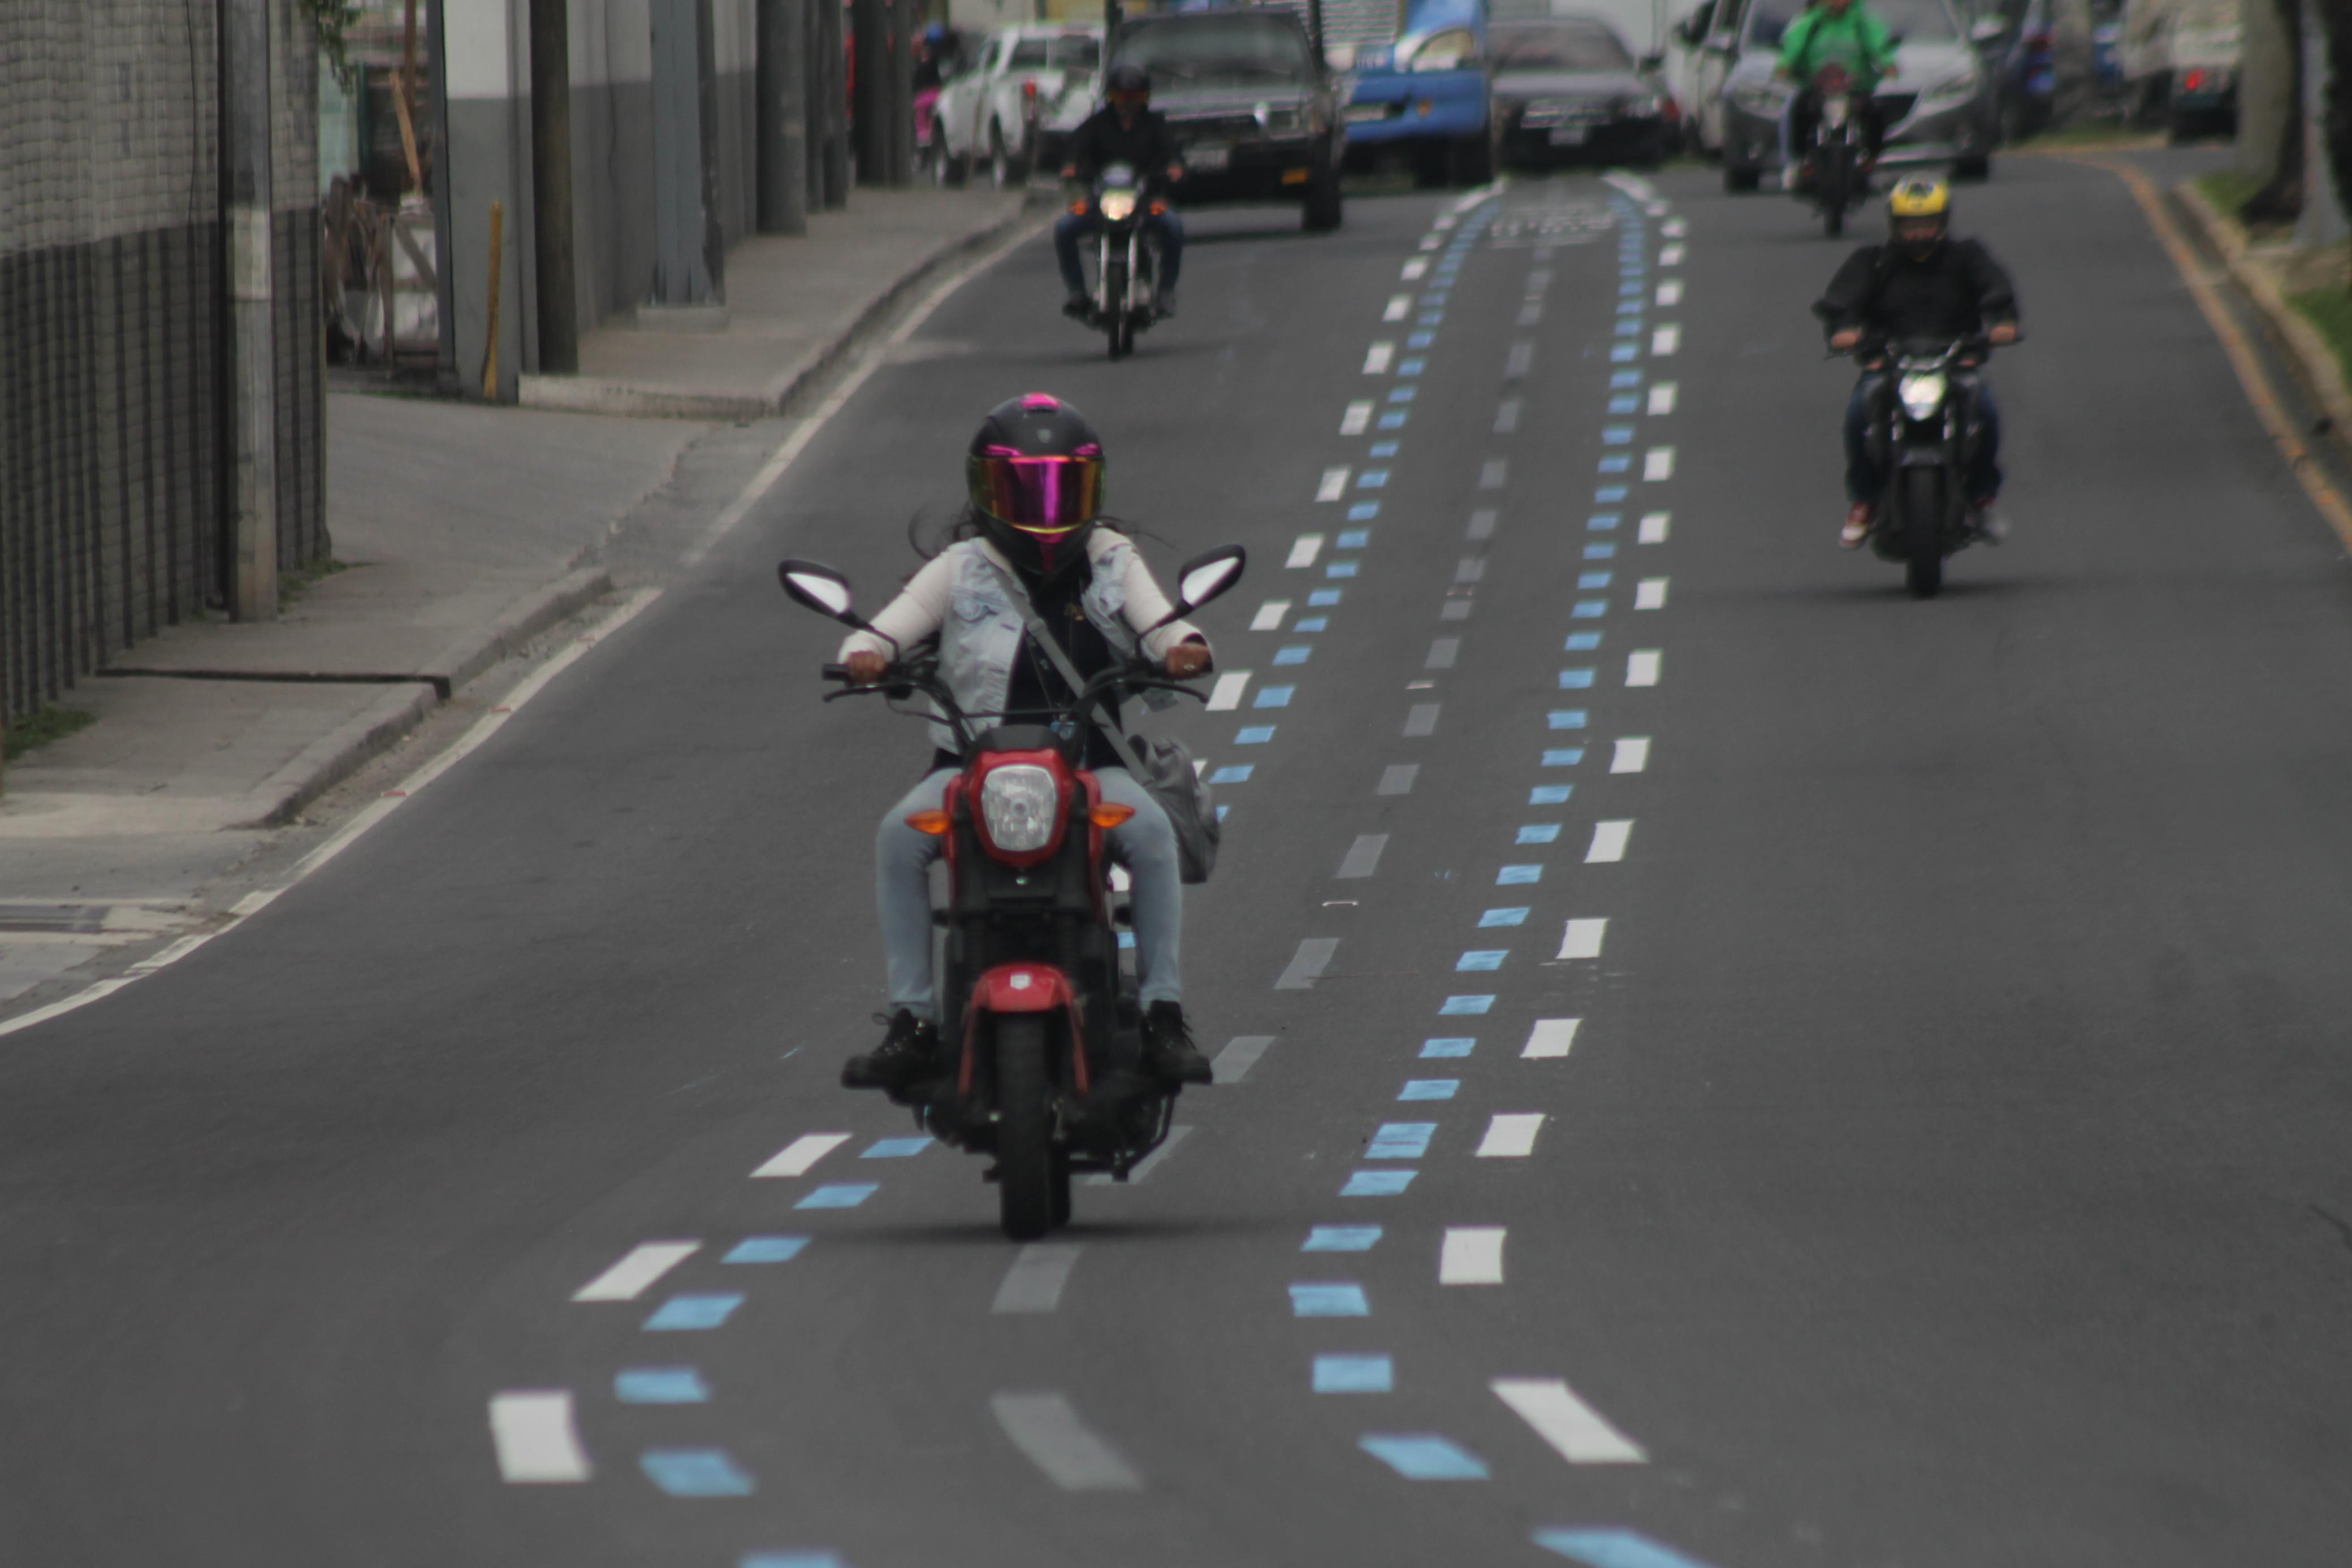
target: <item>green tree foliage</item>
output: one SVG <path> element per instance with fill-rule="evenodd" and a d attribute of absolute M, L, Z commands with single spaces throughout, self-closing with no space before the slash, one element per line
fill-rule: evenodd
<path fill-rule="evenodd" d="M 357 88 L 357 71 L 349 58 L 347 37 L 349 29 L 362 13 L 361 0 L 295 0 L 296 5 L 309 16 L 318 35 L 321 51 L 338 81 L 348 91 Z"/>

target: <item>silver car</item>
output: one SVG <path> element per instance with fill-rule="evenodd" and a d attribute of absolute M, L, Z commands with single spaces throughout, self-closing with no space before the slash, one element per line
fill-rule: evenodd
<path fill-rule="evenodd" d="M 1948 0 L 1855 0 L 1876 15 L 1897 43 L 1895 75 L 1879 84 L 1874 96 L 1887 132 L 1880 168 L 1948 162 L 1957 179 L 1986 179 L 1999 136 L 1999 85 Z M 1755 191 L 1766 172 L 1780 169 L 1780 120 L 1795 84 L 1773 76 L 1782 33 L 1803 7 L 1804 0 L 1748 0 L 1739 32 L 1738 57 L 1721 90 L 1725 188 L 1734 192 Z"/>

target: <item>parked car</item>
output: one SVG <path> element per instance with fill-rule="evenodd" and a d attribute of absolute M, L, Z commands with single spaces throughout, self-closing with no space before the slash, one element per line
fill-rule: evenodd
<path fill-rule="evenodd" d="M 1298 200 L 1308 229 L 1336 228 L 1341 221 L 1340 173 L 1347 137 L 1333 80 L 1298 17 L 1288 10 L 1250 8 L 1168 12 L 1129 20 L 1114 40 L 1110 62 L 1140 65 L 1150 77 L 1153 107 L 1165 114 L 1182 149 L 1186 177 L 1173 193 L 1183 207 L 1231 201 Z"/>
<path fill-rule="evenodd" d="M 1720 157 L 1724 148 L 1724 86 L 1740 56 L 1740 27 L 1745 0 L 1707 0 L 1670 31 L 1679 65 L 1674 73 L 1679 81 L 1688 143 L 1704 155 Z"/>
<path fill-rule="evenodd" d="M 2237 0 L 2127 0 L 2123 16 L 2120 54 L 2131 116 L 2137 124 L 2163 126 L 2176 141 L 2201 132 L 2234 130 L 2242 36 Z"/>
<path fill-rule="evenodd" d="M 1677 122 L 1674 105 L 1655 76 L 1655 57 L 1638 63 L 1613 30 L 1596 18 L 1565 17 L 1548 21 L 1494 22 L 1486 28 L 1495 110 L 1505 158 L 1531 162 L 1571 157 L 1655 166 L 1672 151 Z"/>
<path fill-rule="evenodd" d="M 1491 110 L 1491 74 L 1486 56 L 1487 13 L 1485 0 L 1406 0 L 1393 44 L 1360 46 L 1354 50 L 1352 88 L 1345 109 L 1350 166 L 1366 169 L 1386 157 L 1402 157 L 1422 184 L 1480 184 L 1493 178 L 1496 159 L 1496 129 Z"/>
<path fill-rule="evenodd" d="M 1948 0 L 1869 0 L 1897 44 L 1896 75 L 1878 84 L 1874 99 L 1888 128 L 1881 169 L 1948 162 L 1958 179 L 1983 179 L 1990 173 L 1991 151 L 1999 140 L 1998 83 L 1977 53 Z M 1747 0 L 1739 35 L 1739 54 L 1723 89 L 1723 167 L 1727 190 L 1755 191 L 1766 171 L 1780 168 L 1780 116 L 1795 85 L 1772 75 L 1785 26 L 1801 11 L 1803 0 Z"/>
<path fill-rule="evenodd" d="M 933 163 L 942 182 L 956 184 L 978 172 L 1001 187 L 1025 179 L 1031 168 L 1059 157 L 1048 127 L 1060 127 L 1062 135 L 1077 121 L 1068 114 L 1074 105 L 1080 119 L 1097 97 L 1102 61 L 1102 29 L 1075 25 L 1024 25 L 992 33 L 968 67 L 945 79 L 932 110 L 938 153 Z"/>

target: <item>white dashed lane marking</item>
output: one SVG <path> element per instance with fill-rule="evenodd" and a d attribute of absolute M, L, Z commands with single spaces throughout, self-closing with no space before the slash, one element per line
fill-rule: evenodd
<path fill-rule="evenodd" d="M 1626 685 L 1638 687 L 1654 686 L 1659 684 L 1662 664 L 1662 653 L 1655 650 L 1644 650 L 1629 654 L 1627 664 Z"/>
<path fill-rule="evenodd" d="M 1598 959 L 1601 956 L 1608 923 L 1606 918 L 1570 919 L 1566 922 L 1562 943 L 1557 956 L 1558 960 Z"/>
<path fill-rule="evenodd" d="M 1234 1037 L 1213 1060 L 1213 1082 L 1220 1086 L 1241 1082 L 1275 1040 L 1276 1037 L 1265 1036 Z"/>
<path fill-rule="evenodd" d="M 699 1241 L 660 1241 L 641 1244 L 575 1292 L 572 1299 L 576 1302 L 626 1301 L 635 1300 L 642 1292 L 699 1249 Z M 847 1134 L 842 1134 L 835 1142 L 845 1141 Z"/>
<path fill-rule="evenodd" d="M 1494 425 L 1494 434 L 1511 434 L 1517 432 L 1522 407 L 1521 399 L 1506 399 L 1499 404 Z"/>
<path fill-rule="evenodd" d="M 751 1173 L 754 1177 L 789 1178 L 804 1175 L 829 1153 L 850 1140 L 851 1134 L 809 1134 L 794 1141 Z"/>
<path fill-rule="evenodd" d="M 1647 545 L 1665 542 L 1669 535 L 1671 514 L 1664 512 L 1645 514 L 1640 520 L 1638 535 L 1639 542 Z"/>
<path fill-rule="evenodd" d="M 1624 858 L 1633 823 L 1631 820 L 1598 821 L 1594 825 L 1592 836 L 1585 859 L 1587 863 L 1611 863 L 1620 862 Z"/>
<path fill-rule="evenodd" d="M 1257 632 L 1278 631 L 1293 602 L 1286 600 L 1272 600 L 1263 603 L 1252 620 L 1249 629 Z"/>
<path fill-rule="evenodd" d="M 1475 1154 L 1475 1158 L 1520 1158 L 1531 1155 L 1546 1116 L 1538 1113 L 1496 1113 L 1491 1117 L 1486 1133 Z"/>
<path fill-rule="evenodd" d="M 992 1312 L 1000 1314 L 1039 1314 L 1055 1312 L 1082 1249 L 1074 1244 L 1031 1244 L 1024 1247 L 1010 1265 L 992 1302 Z"/>
<path fill-rule="evenodd" d="M 1508 1378 L 1493 1381 L 1490 1388 L 1546 1442 L 1571 1464 L 1646 1463 L 1647 1454 L 1578 1396 L 1562 1379 Z"/>
<path fill-rule="evenodd" d="M 1238 669 L 1220 674 L 1213 685 L 1206 705 L 1207 711 L 1232 711 L 1239 707 L 1254 672 Z"/>
<path fill-rule="evenodd" d="M 1652 355 L 1660 357 L 1670 356 L 1677 351 L 1679 344 L 1679 327 L 1675 325 L 1666 325 L 1656 328 L 1652 336 Z"/>
<path fill-rule="evenodd" d="M 1633 607 L 1636 611 L 1652 611 L 1663 609 L 1667 601 L 1668 579 L 1661 577 L 1640 580 L 1636 586 L 1636 595 Z"/>
<path fill-rule="evenodd" d="M 1342 436 L 1351 436 L 1363 434 L 1369 426 L 1375 406 L 1370 401 L 1356 401 L 1348 404 L 1344 412 L 1340 430 Z"/>
<path fill-rule="evenodd" d="M 1417 280 L 1424 277 L 1428 269 L 1428 263 L 1425 258 L 1416 257 L 1404 263 L 1402 274 L 1404 280 L 1411 281 Z"/>
<path fill-rule="evenodd" d="M 557 1484 L 586 1482 L 592 1476 L 592 1465 L 577 1433 L 573 1397 L 569 1390 L 522 1390 L 498 1394 L 489 1400 L 488 1418 L 502 1479 L 511 1484 Z"/>
<path fill-rule="evenodd" d="M 1369 834 L 1357 836 L 1335 874 L 1337 879 L 1365 879 L 1373 876 L 1390 838 L 1389 834 Z"/>
<path fill-rule="evenodd" d="M 1346 465 L 1326 468 L 1321 476 L 1316 497 L 1318 504 L 1339 501 L 1345 493 L 1350 470 Z"/>
<path fill-rule="evenodd" d="M 1662 415 L 1674 413 L 1678 394 L 1677 383 L 1661 382 L 1651 386 L 1648 395 L 1647 412 L 1652 415 Z"/>
<path fill-rule="evenodd" d="M 1449 670 L 1455 667 L 1461 645 L 1461 638 L 1440 638 L 1433 640 L 1424 664 L 1424 669 L 1433 671 Z"/>
<path fill-rule="evenodd" d="M 1391 322 L 1404 320 L 1411 308 L 1412 298 L 1409 295 L 1401 294 L 1391 298 L 1384 310 L 1382 319 Z"/>
<path fill-rule="evenodd" d="M 1335 956 L 1339 938 L 1303 938 L 1293 958 L 1275 984 L 1274 988 L 1287 990 L 1309 990 Z"/>
<path fill-rule="evenodd" d="M 1504 1283 L 1504 1249 L 1507 1232 L 1500 1227 L 1448 1228 L 1443 1238 L 1438 1279 L 1441 1285 L 1499 1285 Z"/>
<path fill-rule="evenodd" d="M 1109 1444 L 1085 1425 L 1065 1396 L 1055 1392 L 1002 1393 L 991 1396 L 992 1410 L 1009 1440 L 1057 1486 L 1071 1491 L 1139 1490 L 1142 1479 Z"/>
<path fill-rule="evenodd" d="M 1291 569 L 1302 569 L 1313 566 L 1319 555 L 1325 542 L 1325 536 L 1319 533 L 1309 533 L 1299 536 L 1295 542 L 1285 563 L 1286 567 Z"/>
<path fill-rule="evenodd" d="M 1672 477 L 1675 465 L 1675 449 L 1671 446 L 1651 448 L 1645 455 L 1643 479 L 1648 482 L 1663 481 Z"/>
<path fill-rule="evenodd" d="M 1685 257 L 1685 247 L 1678 244 L 1671 244 L 1662 247 L 1657 260 L 1661 267 L 1670 267 L 1682 265 Z"/>
<path fill-rule="evenodd" d="M 1650 737 L 1620 737 L 1615 741 L 1610 771 L 1613 774 L 1623 773 L 1638 773 L 1645 770 L 1651 746 Z"/>
<path fill-rule="evenodd" d="M 1528 1040 L 1520 1054 L 1523 1059 L 1556 1059 L 1570 1056 L 1581 1019 L 1539 1019 L 1534 1023 Z"/>
<path fill-rule="evenodd" d="M 1656 303 L 1662 307 L 1671 307 L 1680 303 L 1683 297 L 1683 283 L 1678 279 L 1669 279 L 1660 283 L 1656 291 Z"/>
<path fill-rule="evenodd" d="M 1372 343 L 1368 350 L 1363 366 L 1363 374 L 1382 374 L 1389 370 L 1394 356 L 1394 343 L 1387 341 L 1380 341 Z"/>
<path fill-rule="evenodd" d="M 1417 778 L 1420 765 L 1416 764 L 1387 765 L 1376 789 L 1376 794 L 1383 796 L 1401 796 L 1411 792 Z"/>

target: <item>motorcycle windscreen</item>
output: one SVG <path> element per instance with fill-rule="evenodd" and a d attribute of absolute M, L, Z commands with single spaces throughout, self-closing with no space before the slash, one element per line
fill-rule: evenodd
<path fill-rule="evenodd" d="M 1105 466 L 1099 455 L 1037 456 L 992 452 L 968 459 L 969 485 L 972 504 L 989 515 L 1013 526 L 1037 532 L 1061 532 L 1083 526 L 1099 515 Z"/>

